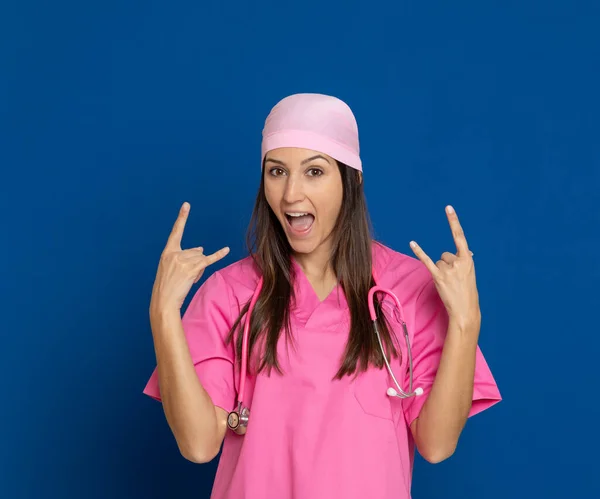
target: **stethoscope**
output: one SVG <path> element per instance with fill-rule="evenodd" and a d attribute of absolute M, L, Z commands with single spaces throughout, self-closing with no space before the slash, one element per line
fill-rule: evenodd
<path fill-rule="evenodd" d="M 388 396 L 403 399 L 423 394 L 423 389 L 419 387 L 413 390 L 413 366 L 410 342 L 408 331 L 404 317 L 403 309 L 397 297 L 391 290 L 378 286 L 374 286 L 369 290 L 368 298 L 370 315 L 386 367 L 396 387 L 389 387 L 386 392 Z M 409 387 L 407 392 L 402 389 L 387 359 L 377 325 L 377 317 L 373 297 L 376 292 L 382 292 L 392 297 L 400 313 L 399 320 L 402 326 L 407 349 L 409 373 Z M 262 276 L 252 297 L 246 316 L 242 342 L 240 381 L 239 386 L 236 409 L 228 414 L 227 423 L 229 428 L 237 433 L 241 433 L 247 426 L 249 418 L 249 408 L 244 405 L 245 387 L 247 368 L 247 353 L 250 322 L 251 314 L 263 284 Z"/>

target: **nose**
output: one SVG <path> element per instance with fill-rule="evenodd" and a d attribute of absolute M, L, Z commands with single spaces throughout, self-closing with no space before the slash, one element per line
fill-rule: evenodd
<path fill-rule="evenodd" d="M 295 203 L 303 200 L 305 196 L 302 181 L 294 175 L 287 176 L 284 192 L 283 198 L 285 203 L 291 205 Z"/>

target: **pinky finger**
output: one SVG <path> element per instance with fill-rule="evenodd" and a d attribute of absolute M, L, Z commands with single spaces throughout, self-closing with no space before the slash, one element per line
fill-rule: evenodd
<path fill-rule="evenodd" d="M 415 241 L 410 241 L 410 245 L 412 249 L 415 254 L 419 259 L 428 269 L 433 275 L 438 269 L 434 262 L 431 259 L 421 248 Z"/>
<path fill-rule="evenodd" d="M 223 258 L 230 252 L 229 247 L 225 247 L 210 255 L 204 255 L 200 252 L 198 263 L 196 268 L 197 276 L 194 282 L 195 283 L 199 280 L 203 273 L 205 269 L 214 263 Z"/>
<path fill-rule="evenodd" d="M 206 255 L 206 266 L 210 265 L 218 261 L 226 256 L 230 251 L 229 247 L 225 247 L 210 255 Z"/>

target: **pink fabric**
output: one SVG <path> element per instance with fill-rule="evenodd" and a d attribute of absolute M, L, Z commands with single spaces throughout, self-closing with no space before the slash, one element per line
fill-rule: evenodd
<path fill-rule="evenodd" d="M 336 496 L 351 499 L 410 499 L 414 444 L 409 427 L 425 402 L 434 380 L 448 324 L 448 317 L 429 272 L 419 260 L 375 243 L 373 249 L 374 265 L 381 284 L 395 292 L 403 306 L 413 350 L 414 386 L 425 389 L 422 396 L 405 400 L 387 397 L 386 390 L 392 383 L 386 370 L 371 369 L 354 380 L 348 378 L 332 381 L 347 340 L 349 321 L 347 302 L 339 286 L 321 303 L 298 264 L 294 261 L 297 306 L 292 310 L 292 323 L 296 344 L 287 349 L 283 335 L 277 352 L 285 375 L 249 377 L 246 386 L 250 417 L 247 434 L 241 437 L 228 430 L 225 438 L 211 497 L 215 499 L 262 499 L 270 497 L 281 499 L 329 499 Z M 232 348 L 224 344 L 224 339 L 243 305 L 250 299 L 258 279 L 250 259 L 246 258 L 212 274 L 195 294 L 183 318 L 184 330 L 199 379 L 216 405 L 228 411 L 234 408 L 239 379 Z M 478 348 L 471 417 L 501 400 L 498 388 L 482 353 Z M 407 357 L 401 327 L 392 314 L 388 315 L 403 351 L 403 362 L 392 364 L 397 376 L 406 371 Z M 145 394 L 161 400 L 156 369 L 144 389 Z"/>
<path fill-rule="evenodd" d="M 358 129 L 357 123 L 353 113 L 348 105 L 338 98 L 321 94 L 304 93 L 291 95 L 283 99 L 274 106 L 267 118 L 263 130 L 261 165 L 267 152 L 274 149 L 285 147 L 295 147 L 309 149 L 322 152 L 353 168 L 362 171 L 362 163 L 360 157 Z"/>

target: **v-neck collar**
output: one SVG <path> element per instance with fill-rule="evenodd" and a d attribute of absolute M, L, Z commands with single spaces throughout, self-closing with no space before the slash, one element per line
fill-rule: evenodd
<path fill-rule="evenodd" d="M 330 307 L 339 310 L 344 310 L 348 308 L 347 302 L 342 287 L 338 282 L 325 298 L 321 301 L 299 263 L 292 256 L 291 261 L 292 277 L 294 286 L 295 302 L 293 312 L 299 322 L 308 327 L 310 322 L 317 319 L 320 310 L 325 310 Z"/>

